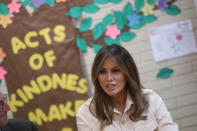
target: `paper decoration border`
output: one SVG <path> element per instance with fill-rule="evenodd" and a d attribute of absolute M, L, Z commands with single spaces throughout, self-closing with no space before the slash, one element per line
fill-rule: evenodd
<path fill-rule="evenodd" d="M 96 53 L 101 47 L 102 49 L 102 44 L 97 43 L 97 40 L 103 36 L 103 39 L 106 45 L 115 44 L 121 44 L 122 42 L 126 42 L 131 40 L 135 38 L 136 34 L 130 31 L 131 29 L 136 30 L 141 28 L 147 24 L 155 21 L 158 18 L 152 13 L 158 9 L 165 12 L 170 15 L 178 15 L 181 11 L 177 6 L 172 4 L 177 0 L 166 1 L 168 0 L 135 0 L 133 5 L 129 2 L 123 6 L 122 11 L 117 10 L 113 11 L 109 14 L 103 17 L 102 21 L 101 21 L 94 26 L 92 30 L 90 28 L 92 24 L 92 18 L 90 17 L 82 19 L 80 24 L 78 28 L 77 27 L 78 35 L 76 41 L 77 46 L 81 51 L 86 52 L 87 50 L 87 45 L 89 45 L 93 48 Z M 13 0 L 7 5 L 0 2 L 0 25 L 5 29 L 9 24 L 13 23 L 12 18 L 15 14 L 20 13 L 21 6 L 26 9 L 29 14 L 32 15 L 34 11 L 42 5 L 46 4 L 51 6 L 56 7 L 56 4 L 62 2 L 66 2 L 66 0 L 38 0 L 40 1 L 34 0 Z M 100 9 L 98 5 L 103 5 L 109 3 L 119 4 L 123 0 L 93 0 L 93 3 L 89 4 L 85 6 L 74 6 L 65 14 L 73 18 L 74 21 L 82 16 L 84 12 L 88 13 L 93 14 L 99 11 Z M 84 38 L 79 34 L 87 32 L 87 31 L 91 31 L 93 40 L 88 44 L 85 38 Z M 114 34 L 114 31 L 119 33 Z M 126 27 L 126 32 L 125 30 Z"/>

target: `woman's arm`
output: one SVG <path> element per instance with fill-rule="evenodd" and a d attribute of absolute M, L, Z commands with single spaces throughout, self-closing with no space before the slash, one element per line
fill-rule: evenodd
<path fill-rule="evenodd" d="M 92 131 L 92 130 L 89 125 L 91 125 L 91 123 L 87 123 L 87 120 L 84 118 L 85 117 L 80 114 L 77 114 L 76 118 L 77 122 L 77 127 L 78 131 Z"/>
<path fill-rule="evenodd" d="M 78 131 L 93 131 L 95 129 L 97 130 L 96 126 L 97 128 L 98 124 L 97 126 L 97 119 L 92 114 L 90 111 L 89 107 L 90 105 L 90 103 L 92 99 L 88 99 L 84 104 L 80 106 L 79 110 L 77 111 L 76 118 Z"/>
<path fill-rule="evenodd" d="M 158 127 L 159 131 L 179 131 L 179 129 L 177 125 L 173 120 L 171 114 L 168 110 L 164 102 L 160 96 L 156 93 L 155 100 L 155 110 L 156 108 L 155 112 L 156 118 L 158 125 Z"/>

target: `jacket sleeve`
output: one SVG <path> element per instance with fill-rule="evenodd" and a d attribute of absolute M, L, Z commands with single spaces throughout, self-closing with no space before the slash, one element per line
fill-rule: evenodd
<path fill-rule="evenodd" d="M 91 127 L 89 125 L 92 123 L 88 122 L 89 121 L 88 117 L 89 118 L 87 113 L 86 115 L 86 112 L 80 109 L 79 110 L 76 116 L 77 126 L 78 131 L 92 131 Z"/>
<path fill-rule="evenodd" d="M 32 131 L 38 131 L 38 129 L 36 125 L 32 122 Z"/>
<path fill-rule="evenodd" d="M 159 131 L 179 131 L 178 125 L 173 121 L 171 114 L 168 110 L 164 102 L 160 96 L 156 93 L 155 94 L 155 114 L 158 125 L 158 127 Z"/>

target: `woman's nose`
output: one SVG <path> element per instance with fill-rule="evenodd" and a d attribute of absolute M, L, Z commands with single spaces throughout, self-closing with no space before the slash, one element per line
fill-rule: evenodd
<path fill-rule="evenodd" d="M 113 74 L 112 73 L 108 73 L 107 76 L 108 81 L 109 80 L 113 80 Z"/>

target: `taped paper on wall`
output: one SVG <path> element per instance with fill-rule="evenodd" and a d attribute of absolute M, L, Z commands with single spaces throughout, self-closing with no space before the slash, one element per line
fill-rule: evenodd
<path fill-rule="evenodd" d="M 149 35 L 150 37 L 153 54 L 155 61 L 160 61 L 169 59 L 197 52 L 197 46 L 196 44 L 192 26 L 191 20 L 185 20 L 187 21 L 183 21 L 170 24 L 152 28 L 149 31 Z"/>

